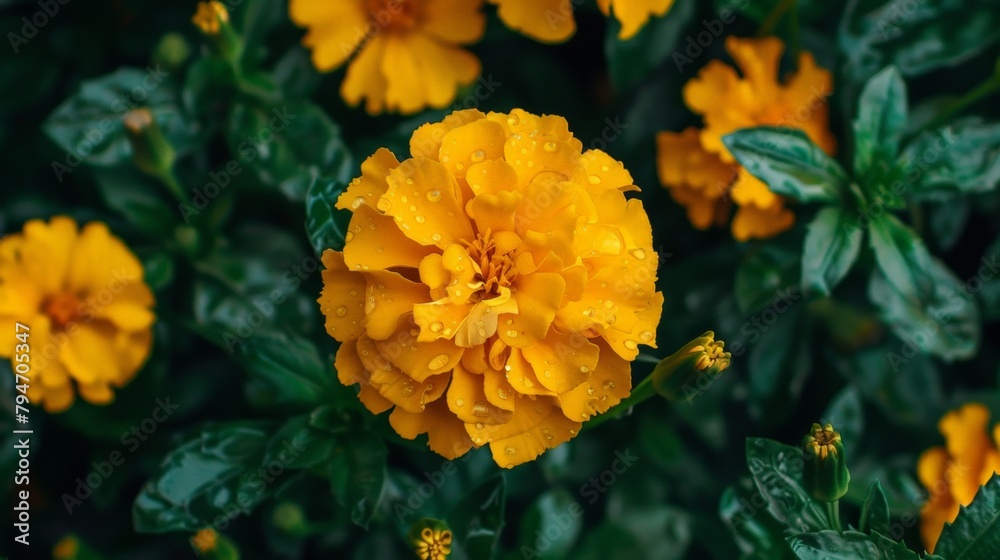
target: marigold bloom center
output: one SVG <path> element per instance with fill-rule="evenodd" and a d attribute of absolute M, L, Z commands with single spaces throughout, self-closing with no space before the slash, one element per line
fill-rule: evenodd
<path fill-rule="evenodd" d="M 452 535 L 450 531 L 433 530 L 430 528 L 426 528 L 421 531 L 421 539 L 415 543 L 415 549 L 418 556 L 421 560 L 445 560 L 451 551 Z"/>
<path fill-rule="evenodd" d="M 475 241 L 466 244 L 469 255 L 477 269 L 474 279 L 476 285 L 482 284 L 473 294 L 470 301 L 477 302 L 486 299 L 491 299 L 501 295 L 500 288 L 510 288 L 517 275 L 517 271 L 510 256 L 510 252 L 499 254 L 495 241 L 488 230 L 485 234 L 480 234 Z"/>
<path fill-rule="evenodd" d="M 838 452 L 833 445 L 841 441 L 841 435 L 830 427 L 820 427 L 816 426 L 812 431 L 811 437 L 808 446 L 810 451 L 813 455 L 825 460 L 829 455 L 836 456 Z"/>
<path fill-rule="evenodd" d="M 368 0 L 369 14 L 371 21 L 384 28 L 391 31 L 404 31 L 413 28 L 417 22 L 417 11 L 413 0 Z"/>
<path fill-rule="evenodd" d="M 79 311 L 80 301 L 74 294 L 67 292 L 63 292 L 50 297 L 43 305 L 44 313 L 51 319 L 53 328 L 59 330 L 64 329 L 69 324 L 77 320 L 80 315 Z"/>
<path fill-rule="evenodd" d="M 692 349 L 690 353 L 704 352 L 695 365 L 698 370 L 704 370 L 714 366 L 718 360 L 726 360 L 728 363 L 728 356 L 724 356 L 724 341 L 712 341 L 706 342 L 704 346 L 699 345 Z"/>

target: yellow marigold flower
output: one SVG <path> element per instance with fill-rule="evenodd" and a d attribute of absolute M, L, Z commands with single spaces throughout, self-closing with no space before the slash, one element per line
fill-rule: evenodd
<path fill-rule="evenodd" d="M 572 2 L 568 0 L 488 0 L 492 3 L 498 5 L 498 16 L 509 27 L 540 42 L 555 43 L 567 41 L 576 32 L 576 26 L 572 11 Z M 675 0 L 598 0 L 598 6 L 605 16 L 610 16 L 612 11 L 622 26 L 618 38 L 623 40 L 632 39 L 648 21 L 651 16 L 662 16 L 667 13 Z"/>
<path fill-rule="evenodd" d="M 639 343 L 653 346 L 663 298 L 655 289 L 657 257 L 653 250 L 650 223 L 638 199 L 626 199 L 624 192 L 638 189 L 623 165 L 600 150 L 583 151 L 562 117 L 533 115 L 517 109 L 508 114 L 461 111 L 415 130 L 410 142 L 411 158 L 400 163 L 390 151 L 381 148 L 361 165 L 361 173 L 338 199 L 336 207 L 353 211 L 344 251 L 324 252 L 323 291 L 319 299 L 329 334 L 342 343 L 335 363 L 341 383 L 360 385 L 359 399 L 375 414 L 391 409 L 390 424 L 405 439 L 428 432 L 430 449 L 450 459 L 461 455 L 471 448 L 489 444 L 496 463 L 510 468 L 574 437 L 583 421 L 608 409 L 630 393 L 630 362 L 637 356 Z"/>
<path fill-rule="evenodd" d="M 200 29 L 205 34 L 211 36 L 219 34 L 222 24 L 229 22 L 229 14 L 225 5 L 220 2 L 214 0 L 199 2 L 195 15 L 192 18 L 192 23 Z"/>
<path fill-rule="evenodd" d="M 80 548 L 80 541 L 73 535 L 66 535 L 58 541 L 52 550 L 52 556 L 54 560 L 71 560 L 75 558 Z"/>
<path fill-rule="evenodd" d="M 481 71 L 481 64 L 473 54 L 459 47 L 477 42 L 485 31 L 485 17 L 481 12 L 482 0 L 291 0 L 289 9 L 292 21 L 309 29 L 302 42 L 313 51 L 313 62 L 318 70 L 327 71 L 340 67 L 357 50 L 357 55 L 350 64 L 341 87 L 341 95 L 349 105 L 356 106 L 364 98 L 367 113 L 376 114 L 387 110 L 407 114 L 429 107 L 443 108 L 454 100 L 458 87 L 473 82 Z"/>
<path fill-rule="evenodd" d="M 992 442 L 988 430 L 990 411 L 982 404 L 970 403 L 945 415 L 939 422 L 939 429 L 945 440 L 945 446 L 929 448 L 919 458 L 917 469 L 920 481 L 928 490 L 929 496 L 921 511 L 921 535 L 927 550 L 933 552 L 945 523 L 954 521 L 958 514 L 960 506 L 969 506 L 980 486 L 988 481 L 994 473 L 1000 473 L 1000 422 L 993 427 Z"/>
<path fill-rule="evenodd" d="M 10 235 L 0 240 L 0 327 L 7 335 L 0 339 L 0 357 L 14 361 L 14 354 L 22 354 L 14 335 L 16 322 L 29 327 L 30 367 L 28 396 L 32 404 L 43 404 L 50 413 L 65 410 L 74 400 L 74 382 L 81 396 L 93 404 L 108 404 L 114 399 L 112 388 L 126 385 L 147 359 L 151 349 L 154 297 L 143 279 L 143 266 L 121 240 L 113 236 L 104 223 L 89 223 L 79 232 L 75 222 L 67 217 L 54 217 L 47 223 L 41 220 L 29 220 L 21 233 Z"/>
<path fill-rule="evenodd" d="M 783 84 L 778 81 L 779 64 L 784 45 L 778 38 L 746 39 L 727 37 L 726 47 L 741 72 L 718 60 L 711 61 L 683 89 L 685 104 L 704 118 L 704 129 L 689 128 L 680 133 L 662 132 L 657 137 L 659 177 L 676 201 L 686 207 L 690 222 L 699 229 L 726 223 L 729 219 L 730 201 L 738 206 L 731 225 L 732 235 L 738 240 L 772 237 L 794 225 L 795 216 L 785 205 L 783 198 L 770 191 L 766 185 L 739 166 L 723 144 L 722 137 L 739 129 L 766 125 L 798 128 L 827 153 L 833 153 L 836 142 L 828 128 L 828 109 L 825 99 L 832 90 L 832 79 L 828 71 L 817 66 L 811 54 L 800 53 L 797 70 Z"/>
<path fill-rule="evenodd" d="M 451 545 L 453 538 L 452 532 L 442 523 L 427 519 L 417 523 L 431 525 L 425 526 L 416 533 L 417 525 L 411 532 L 411 539 L 414 551 L 420 560 L 446 560 L 451 552 Z"/>

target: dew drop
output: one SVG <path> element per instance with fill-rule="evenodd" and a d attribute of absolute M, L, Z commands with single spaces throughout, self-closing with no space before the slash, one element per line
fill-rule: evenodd
<path fill-rule="evenodd" d="M 430 330 L 435 333 L 440 333 L 443 328 L 443 323 L 439 322 L 433 322 L 430 326 Z"/>
<path fill-rule="evenodd" d="M 605 316 L 605 320 L 608 325 L 614 324 L 615 323 L 617 319 L 615 314 L 610 313 Z"/>
<path fill-rule="evenodd" d="M 654 337 L 654 333 L 650 331 L 645 331 L 640 334 L 640 339 L 645 342 L 650 342 Z"/>
<path fill-rule="evenodd" d="M 433 202 L 437 202 L 441 200 L 442 196 L 440 190 L 434 189 L 427 192 L 426 197 L 429 201 Z"/>
<path fill-rule="evenodd" d="M 476 423 L 475 425 L 476 429 L 482 430 L 483 428 L 484 430 L 484 424 L 482 423 Z"/>
<path fill-rule="evenodd" d="M 349 242 L 353 240 L 354 236 L 354 233 L 350 232 L 348 232 L 345 237 L 345 242 Z"/>
<path fill-rule="evenodd" d="M 502 388 L 498 388 L 497 390 L 497 394 L 499 398 L 503 400 L 508 400 L 509 396 Z"/>
<path fill-rule="evenodd" d="M 416 212 L 417 208 L 415 205 L 410 205 L 408 208 L 410 212 Z"/>
<path fill-rule="evenodd" d="M 610 300 L 606 300 L 603 304 L 605 308 L 609 310 L 614 308 L 614 302 Z"/>
<path fill-rule="evenodd" d="M 414 183 L 413 179 L 412 178 L 408 178 L 407 177 L 406 182 L 409 185 L 413 185 Z"/>
<path fill-rule="evenodd" d="M 612 381 L 605 381 L 603 385 L 604 389 L 607 390 L 611 390 L 615 388 L 616 386 L 614 382 Z"/>
<path fill-rule="evenodd" d="M 555 152 L 557 148 L 557 146 L 555 142 L 551 141 L 548 141 L 544 143 L 543 148 L 545 151 L 551 152 Z"/>
<path fill-rule="evenodd" d="M 431 235 L 432 242 L 433 240 L 436 244 L 436 242 L 440 242 L 442 238 L 441 234 L 436 232 Z"/>
<path fill-rule="evenodd" d="M 404 395 L 409 396 L 413 394 L 414 392 L 414 387 L 412 383 L 406 383 L 408 384 L 404 384 L 401 390 Z"/>
<path fill-rule="evenodd" d="M 347 307 L 342 305 L 337 308 L 335 312 L 337 317 L 343 318 L 347 315 L 348 311 Z"/>
<path fill-rule="evenodd" d="M 461 407 L 464 406 L 464 400 L 460 398 L 459 398 L 455 400 L 455 403 L 457 407 Z"/>
<path fill-rule="evenodd" d="M 630 339 L 626 339 L 624 342 L 624 345 L 627 349 L 632 350 L 637 349 L 637 345 L 636 341 Z"/>
<path fill-rule="evenodd" d="M 601 183 L 601 179 L 598 175 L 590 174 L 588 178 L 588 182 L 591 184 L 596 185 Z"/>
<path fill-rule="evenodd" d="M 510 329 L 506 331 L 506 335 L 511 338 L 516 338 L 518 335 L 518 331 L 513 329 Z"/>
<path fill-rule="evenodd" d="M 486 155 L 483 150 L 475 150 L 471 155 L 471 160 L 478 163 L 484 161 Z"/>
<path fill-rule="evenodd" d="M 587 390 L 587 394 L 589 395 L 593 395 L 595 392 L 594 388 L 589 386 L 588 386 Z"/>
<path fill-rule="evenodd" d="M 520 122 L 518 117 L 515 115 L 510 115 L 507 120 L 507 123 L 511 126 L 516 126 Z"/>
<path fill-rule="evenodd" d="M 473 407 L 472 412 L 474 416 L 481 417 L 485 417 L 489 415 L 489 411 L 486 405 L 482 402 L 477 402 Z"/>
<path fill-rule="evenodd" d="M 579 369 L 580 372 L 584 374 L 586 374 L 590 372 L 590 369 L 586 366 L 581 366 Z"/>
<path fill-rule="evenodd" d="M 352 202 L 352 208 L 355 209 L 359 208 L 360 206 L 366 202 L 365 198 L 361 196 L 355 198 Z"/>
<path fill-rule="evenodd" d="M 380 198 L 376 205 L 377 209 L 383 212 L 387 212 L 391 210 L 392 206 L 391 202 L 387 199 L 383 198 Z"/>
<path fill-rule="evenodd" d="M 505 453 L 508 455 L 512 455 L 516 453 L 516 449 L 512 446 L 507 446 L 505 449 Z"/>
<path fill-rule="evenodd" d="M 593 307 L 588 307 L 583 311 L 583 315 L 589 317 L 594 317 L 595 315 L 595 311 Z"/>
<path fill-rule="evenodd" d="M 449 356 L 446 354 L 439 354 L 430 360 L 428 364 L 428 369 L 432 370 L 436 370 L 442 368 L 447 364 L 449 360 Z"/>
<path fill-rule="evenodd" d="M 640 260 L 644 260 L 646 255 L 645 252 L 642 248 L 638 248 L 631 251 L 632 256 L 637 259 Z"/>
<path fill-rule="evenodd" d="M 420 215 L 418 215 L 414 218 L 416 222 L 421 224 L 425 223 L 426 220 L 424 216 Z"/>

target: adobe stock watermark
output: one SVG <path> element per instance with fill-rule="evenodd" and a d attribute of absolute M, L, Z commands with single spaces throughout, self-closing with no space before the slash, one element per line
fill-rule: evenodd
<path fill-rule="evenodd" d="M 692 35 L 688 35 L 684 43 L 683 51 L 677 49 L 672 53 L 671 58 L 678 72 L 682 72 L 685 65 L 692 64 L 719 38 L 724 35 L 724 27 L 736 21 L 736 12 L 744 10 L 749 4 L 749 0 L 737 0 L 728 7 L 723 8 L 719 13 L 717 18 L 710 20 L 702 20 L 700 30 Z"/>
<path fill-rule="evenodd" d="M 282 284 L 272 290 L 265 296 L 254 298 L 252 302 L 254 310 L 245 315 L 237 318 L 235 328 L 224 333 L 222 339 L 226 349 L 231 355 L 235 352 L 237 347 L 252 336 L 254 332 L 276 313 L 276 308 L 284 303 L 290 295 L 294 294 L 301 284 L 319 269 L 320 263 L 316 258 L 309 256 L 287 270 L 282 276 Z"/>
<path fill-rule="evenodd" d="M 20 21 L 22 25 L 18 33 L 14 31 L 8 32 L 7 37 L 12 49 L 15 54 L 18 54 L 22 46 L 28 44 L 30 40 L 36 37 L 41 29 L 45 28 L 50 22 L 54 18 L 59 14 L 61 7 L 67 5 L 71 0 L 37 0 L 38 9 L 29 17 L 22 17 Z"/>
<path fill-rule="evenodd" d="M 553 543 L 561 539 L 566 531 L 575 525 L 575 520 L 580 519 L 585 513 L 584 507 L 574 501 L 562 512 L 556 512 L 552 517 L 553 522 L 546 525 L 544 531 L 536 530 L 533 546 L 521 545 L 520 552 L 524 560 L 531 560 L 543 555 L 552 547 Z M 627 472 L 639 459 L 626 448 L 623 452 L 619 450 L 615 450 L 615 458 L 608 468 L 602 471 L 579 487 L 578 494 L 581 498 L 585 498 L 587 505 L 593 505 L 618 481 L 619 477 Z"/>
<path fill-rule="evenodd" d="M 104 461 L 93 461 L 91 465 L 92 469 L 85 477 L 77 477 L 75 481 L 77 485 L 72 493 L 62 493 L 61 500 L 68 514 L 72 515 L 75 508 L 82 505 L 84 501 L 88 500 L 103 483 L 110 478 L 116 469 L 125 463 L 127 455 L 133 453 L 158 430 L 160 424 L 166 422 L 169 418 L 180 406 L 171 402 L 169 395 L 164 399 L 156 398 L 154 407 L 149 416 L 121 434 L 119 441 L 126 449 L 124 453 L 118 449 L 112 451 Z"/>
<path fill-rule="evenodd" d="M 63 182 L 64 176 L 73 172 L 94 150 L 116 128 L 115 119 L 123 122 L 130 110 L 138 107 L 149 97 L 150 93 L 162 84 L 169 74 L 158 65 L 145 67 L 146 74 L 136 86 L 121 94 L 110 103 L 109 109 L 115 113 L 116 117 L 105 117 L 98 122 L 97 126 L 83 132 L 83 137 L 70 152 L 66 153 L 64 162 L 52 161 L 51 166 L 58 181 Z"/>
<path fill-rule="evenodd" d="M 729 351 L 733 357 L 742 356 L 747 350 L 747 346 L 756 343 L 777 321 L 780 316 L 785 313 L 798 301 L 802 299 L 802 294 L 798 287 L 790 286 L 775 291 L 776 295 L 768 306 L 743 323 L 739 332 L 745 338 L 737 340 L 731 344 Z M 741 341 L 746 339 L 747 345 Z"/>
<path fill-rule="evenodd" d="M 184 203 L 178 203 L 178 209 L 185 224 L 190 224 L 192 218 L 198 215 L 229 186 L 233 178 L 243 172 L 242 164 L 253 162 L 262 152 L 266 152 L 278 133 L 284 131 L 289 123 L 296 118 L 295 114 L 288 112 L 287 106 L 280 108 L 272 108 L 268 126 L 260 130 L 254 135 L 247 135 L 236 149 L 237 157 L 226 163 L 220 171 L 209 173 L 209 181 L 200 188 L 194 188 L 190 204 Z"/>

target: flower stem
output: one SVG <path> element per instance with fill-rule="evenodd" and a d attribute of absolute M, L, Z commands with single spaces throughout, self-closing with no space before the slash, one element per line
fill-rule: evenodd
<path fill-rule="evenodd" d="M 797 0 L 781 0 L 771 13 L 762 21 L 757 33 L 758 36 L 765 36 L 773 34 L 779 22 L 786 12 L 791 11 L 792 36 L 793 54 L 798 52 L 798 33 Z"/>
<path fill-rule="evenodd" d="M 643 380 L 632 392 L 628 397 L 604 413 L 585 423 L 582 430 L 590 430 L 610 420 L 615 419 L 621 416 L 633 407 L 655 395 L 656 393 L 652 384 L 652 374 Z"/>
<path fill-rule="evenodd" d="M 182 203 L 188 203 L 189 201 L 187 196 L 176 175 L 172 169 L 171 169 L 159 174 L 159 178 L 177 200 Z"/>
<path fill-rule="evenodd" d="M 831 527 L 838 532 L 842 532 L 839 510 L 839 501 L 835 501 L 833 502 L 827 502 L 826 504 L 829 521 Z"/>

